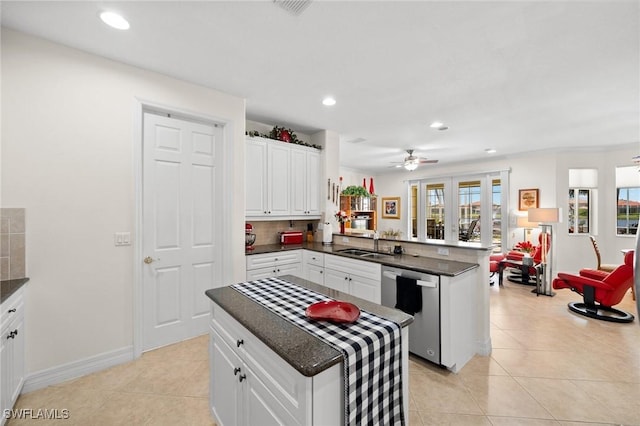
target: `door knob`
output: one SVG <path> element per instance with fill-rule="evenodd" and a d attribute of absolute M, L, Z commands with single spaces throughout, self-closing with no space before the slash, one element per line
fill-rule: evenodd
<path fill-rule="evenodd" d="M 160 260 L 158 259 L 153 259 L 152 257 L 148 256 L 146 257 L 145 257 L 143 261 L 144 261 L 145 264 L 150 264 L 154 262 L 156 260 Z"/>

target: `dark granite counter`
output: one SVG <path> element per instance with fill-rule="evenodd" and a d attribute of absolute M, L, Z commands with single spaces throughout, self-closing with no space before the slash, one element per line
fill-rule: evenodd
<path fill-rule="evenodd" d="M 206 290 L 205 294 L 300 373 L 308 377 L 313 376 L 342 361 L 342 356 L 340 352 L 312 335 L 229 287 Z M 413 322 L 413 317 L 398 310 L 382 306 L 311 282 L 294 276 L 284 276 L 280 278 L 328 296 L 334 299 L 347 301 L 353 303 L 361 309 L 393 321 L 405 327 Z"/>
<path fill-rule="evenodd" d="M 22 278 L 20 279 L 6 280 L 0 281 L 0 303 L 3 303 L 7 299 L 27 282 L 29 281 L 29 278 Z"/>
<path fill-rule="evenodd" d="M 465 262 L 405 254 L 389 256 L 374 259 L 368 258 L 364 258 L 338 252 L 341 250 L 354 247 L 334 244 L 330 245 L 324 245 L 321 243 L 306 243 L 297 245 L 282 245 L 278 244 L 255 246 L 254 249 L 246 252 L 247 255 L 269 253 L 289 250 L 304 249 L 378 263 L 388 266 L 402 268 L 416 271 L 426 273 L 445 276 L 456 276 L 478 267 L 478 264 Z"/>

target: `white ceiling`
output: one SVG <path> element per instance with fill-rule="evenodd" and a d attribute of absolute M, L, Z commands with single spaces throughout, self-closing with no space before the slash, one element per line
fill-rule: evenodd
<path fill-rule="evenodd" d="M 325 128 L 341 134 L 341 165 L 375 173 L 393 171 L 390 162 L 403 160 L 405 149 L 414 148 L 420 156 L 441 160 L 434 168 L 460 161 L 484 159 L 486 148 L 495 148 L 498 156 L 545 149 L 591 149 L 607 145 L 621 145 L 640 142 L 640 1 L 372 1 L 313 1 L 300 16 L 294 16 L 267 0 L 254 2 L 239 1 L 177 2 L 2 1 L 2 25 L 113 59 L 246 98 L 248 119 L 288 127 L 298 132 L 310 134 Z M 131 30 L 123 32 L 106 27 L 97 16 L 104 10 L 117 10 L 131 22 Z M 440 131 L 428 128 L 434 119 L 444 122 L 450 130 Z M 329 108 L 320 103 L 325 95 L 334 95 L 338 104 Z M 362 137 L 364 143 L 349 142 Z"/>

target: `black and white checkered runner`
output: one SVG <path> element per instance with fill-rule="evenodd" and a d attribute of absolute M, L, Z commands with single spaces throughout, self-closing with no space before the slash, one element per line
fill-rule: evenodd
<path fill-rule="evenodd" d="M 304 288 L 278 278 L 267 278 L 234 285 L 231 287 L 258 303 L 341 351 L 344 357 L 345 397 L 346 425 L 405 425 L 401 377 L 402 360 L 401 355 L 401 330 L 398 324 L 363 311 L 357 321 L 351 324 L 336 324 L 331 322 L 311 320 L 305 316 L 305 310 L 312 303 L 332 299 L 326 296 Z"/>

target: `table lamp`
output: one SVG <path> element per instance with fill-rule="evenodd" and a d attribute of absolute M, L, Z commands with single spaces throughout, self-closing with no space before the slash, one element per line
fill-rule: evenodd
<path fill-rule="evenodd" d="M 518 216 L 516 221 L 517 223 L 517 228 L 524 228 L 523 234 L 523 238 L 525 242 L 530 242 L 531 233 L 532 229 L 538 227 L 538 223 L 529 221 L 527 216 Z"/>
<path fill-rule="evenodd" d="M 528 221 L 539 223 L 542 231 L 541 233 L 542 253 L 540 265 L 542 269 L 542 278 L 540 288 L 536 288 L 537 295 L 542 294 L 548 296 L 553 296 L 556 294 L 551 290 L 552 274 L 552 261 L 554 253 L 553 247 L 555 243 L 552 235 L 553 231 L 553 223 L 558 223 L 560 220 L 560 208 L 534 208 L 528 210 Z"/>

